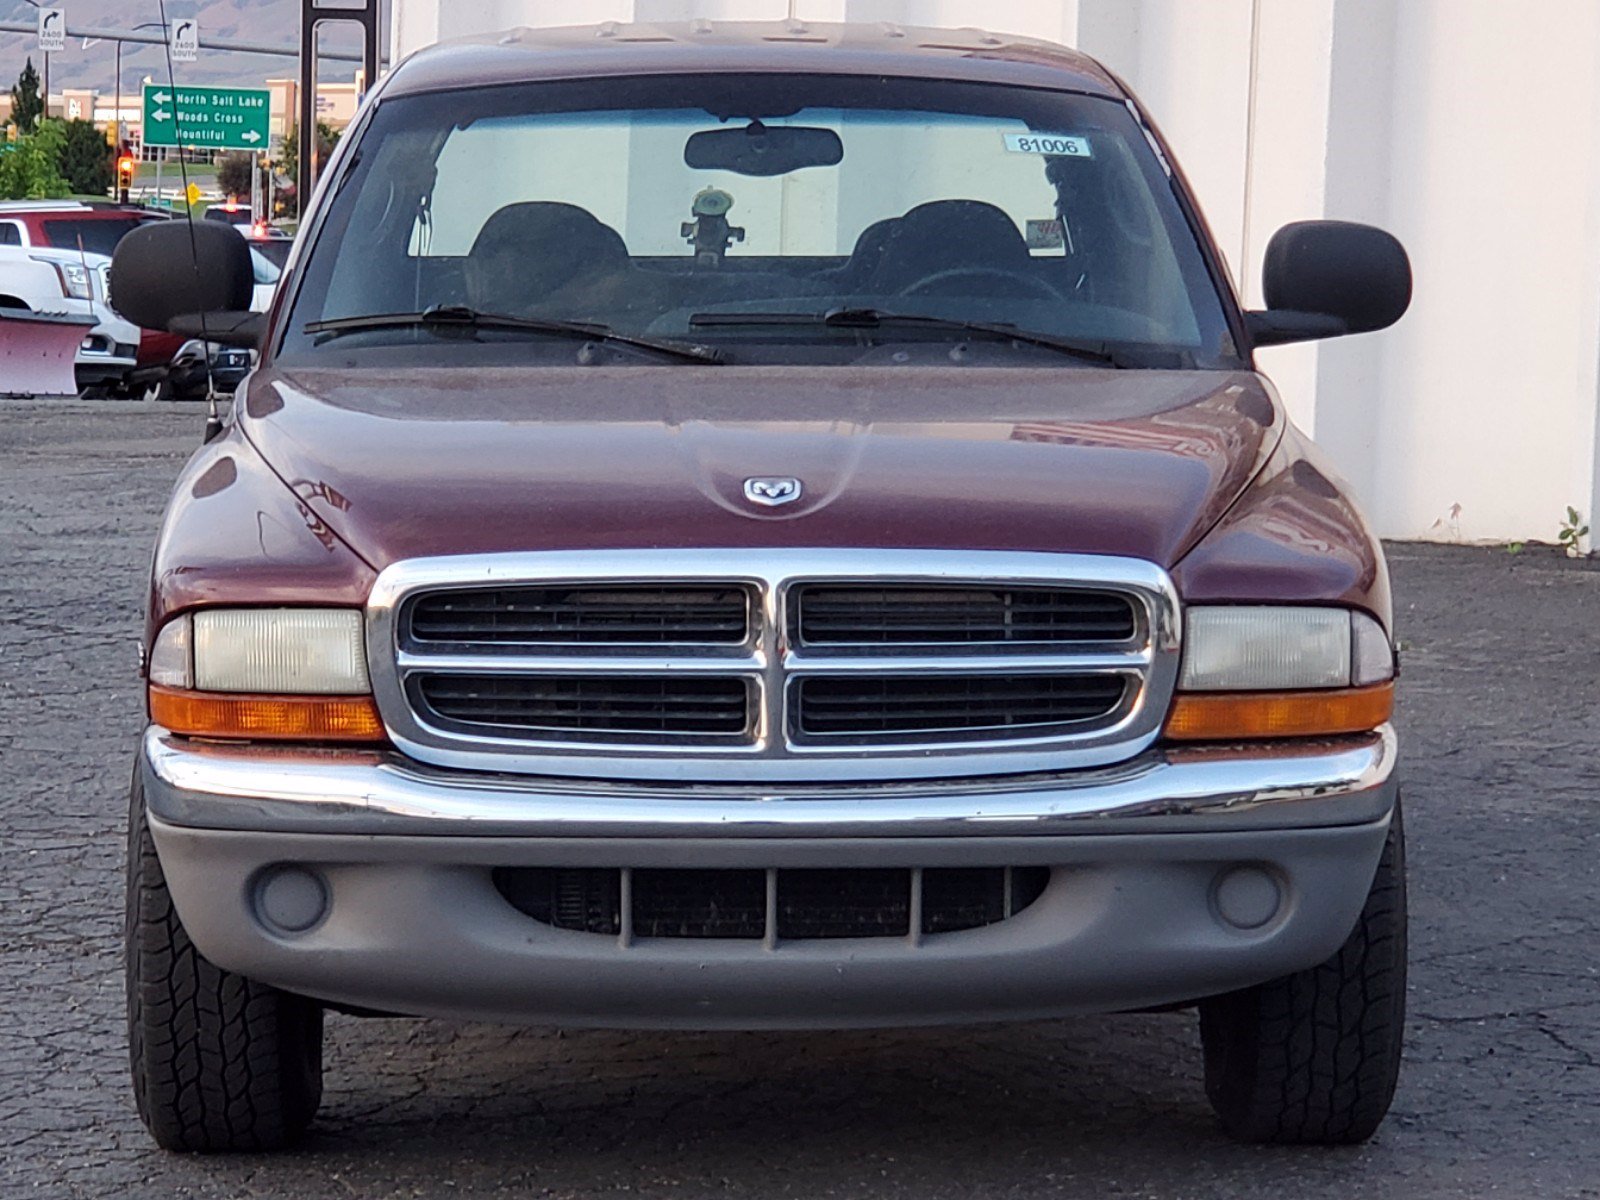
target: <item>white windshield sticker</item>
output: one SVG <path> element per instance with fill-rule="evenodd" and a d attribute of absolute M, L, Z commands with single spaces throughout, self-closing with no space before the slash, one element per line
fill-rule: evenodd
<path fill-rule="evenodd" d="M 1007 150 L 1014 152 L 1058 156 L 1088 158 L 1092 157 L 1090 145 L 1086 137 L 1058 134 L 1018 133 L 1005 133 L 1004 140 Z"/>

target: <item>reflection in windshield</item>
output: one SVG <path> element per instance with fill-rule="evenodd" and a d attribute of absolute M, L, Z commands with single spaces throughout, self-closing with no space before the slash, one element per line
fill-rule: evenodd
<path fill-rule="evenodd" d="M 1191 365 L 1230 365 L 1231 350 L 1214 287 L 1158 162 L 1130 114 L 1113 101 L 1063 93 L 915 80 L 711 76 L 551 83 L 390 100 L 376 111 L 361 154 L 312 249 L 284 352 L 315 353 L 305 326 L 375 314 L 457 307 L 527 318 L 591 323 L 637 336 L 703 341 L 728 348 L 730 361 L 784 361 L 803 344 L 962 339 L 961 322 L 1004 326 L 1081 345 L 1162 350 Z M 781 318 L 843 309 L 938 318 L 863 326 Z M 415 342 L 415 330 L 363 337 Z"/>

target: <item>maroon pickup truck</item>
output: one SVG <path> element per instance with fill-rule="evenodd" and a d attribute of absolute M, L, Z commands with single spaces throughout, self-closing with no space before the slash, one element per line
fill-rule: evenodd
<path fill-rule="evenodd" d="M 270 315 L 249 315 L 250 257 L 233 229 L 165 223 L 128 235 L 112 268 L 116 304 L 142 325 L 259 349 L 260 366 L 178 481 L 154 556 L 145 651 L 149 715 L 132 786 L 127 963 L 133 1074 L 139 1110 L 160 1145 L 193 1151 L 273 1148 L 303 1132 L 319 1104 L 323 1010 L 557 1025 L 678 1029 L 837 1028 L 1052 1018 L 1090 1012 L 1198 1009 L 1208 1096 L 1229 1133 L 1250 1141 L 1344 1143 L 1373 1134 L 1396 1087 L 1404 1016 L 1405 902 L 1388 583 L 1381 549 L 1328 464 L 1288 420 L 1254 348 L 1381 329 L 1404 314 L 1412 283 L 1404 250 L 1381 230 L 1330 221 L 1288 226 L 1267 251 L 1264 310 L 1243 311 L 1173 156 L 1135 99 L 1097 63 L 1056 46 L 964 31 L 702 23 L 521 32 L 419 52 L 377 86 L 328 167 Z"/>

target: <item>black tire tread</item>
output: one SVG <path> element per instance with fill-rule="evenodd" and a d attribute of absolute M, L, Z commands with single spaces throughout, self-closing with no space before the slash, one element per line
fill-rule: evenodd
<path fill-rule="evenodd" d="M 143 800 L 136 780 L 130 810 L 126 922 L 127 1007 L 133 1084 L 139 1115 L 159 1145 L 168 1150 L 200 1152 L 263 1151 L 290 1145 L 308 1126 L 321 1100 L 321 1006 L 216 967 L 197 952 L 174 909 L 145 819 Z"/>
<path fill-rule="evenodd" d="M 1355 1144 L 1370 1138 L 1386 1115 L 1398 1081 L 1405 1021 L 1407 911 L 1403 820 L 1397 804 L 1371 890 L 1353 932 L 1338 952 L 1317 967 L 1200 1003 L 1207 1094 L 1228 1133 L 1243 1142 L 1286 1144 Z"/>

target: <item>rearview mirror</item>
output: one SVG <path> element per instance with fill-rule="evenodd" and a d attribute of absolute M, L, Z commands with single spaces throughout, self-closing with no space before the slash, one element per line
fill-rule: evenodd
<path fill-rule="evenodd" d="M 249 312 L 255 277 L 248 243 L 230 224 L 173 220 L 150 223 L 128 233 L 116 246 L 111 266 L 110 299 L 113 309 L 139 327 L 200 336 L 190 332 L 203 326 L 210 341 L 254 348 L 258 343 L 262 323 Z"/>
<path fill-rule="evenodd" d="M 743 128 L 708 130 L 692 134 L 685 144 L 684 161 L 690 168 L 725 170 L 748 176 L 779 176 L 807 167 L 837 165 L 843 158 L 843 143 L 835 131 L 822 127 L 768 126 L 756 119 Z"/>
<path fill-rule="evenodd" d="M 1399 241 L 1386 231 L 1367 225 L 1336 221 L 1305 221 L 1284 226 L 1269 242 L 1263 268 L 1264 294 L 1268 309 L 1246 313 L 1247 327 L 1256 346 L 1280 344 L 1379 330 L 1395 323 L 1408 310 L 1412 292 L 1412 276 L 1408 256 Z"/>

